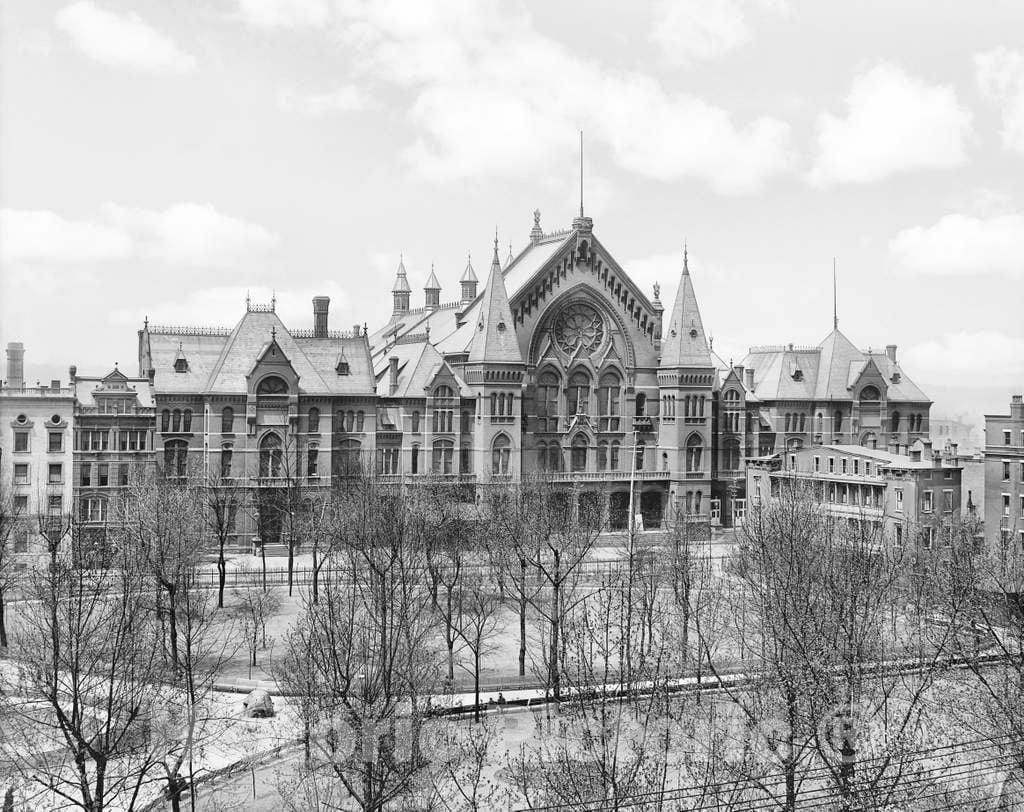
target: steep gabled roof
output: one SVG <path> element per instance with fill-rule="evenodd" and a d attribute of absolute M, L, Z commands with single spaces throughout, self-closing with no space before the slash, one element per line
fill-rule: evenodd
<path fill-rule="evenodd" d="M 851 365 L 865 362 L 864 354 L 854 346 L 850 340 L 836 327 L 819 345 L 821 352 L 817 385 L 812 396 L 816 399 L 826 399 L 830 398 L 843 399 L 850 398 L 849 386 Z"/>
<path fill-rule="evenodd" d="M 452 375 L 462 396 L 469 396 L 471 391 L 462 379 L 456 374 L 432 345 L 428 342 L 398 345 L 394 347 L 384 356 L 378 358 L 374 369 L 378 393 L 382 396 L 398 398 L 420 398 L 442 370 Z M 390 357 L 398 358 L 398 373 L 397 388 L 393 395 L 390 391 Z"/>
<path fill-rule="evenodd" d="M 522 359 L 498 253 L 498 242 L 495 238 L 493 258 L 487 281 L 474 322 L 474 332 L 469 351 L 469 362 L 508 363 L 522 363 Z"/>
<path fill-rule="evenodd" d="M 663 332 L 661 367 L 712 367 L 713 365 L 704 328 L 688 268 L 688 257 L 684 249 L 684 263 L 679 285 L 667 329 Z"/>

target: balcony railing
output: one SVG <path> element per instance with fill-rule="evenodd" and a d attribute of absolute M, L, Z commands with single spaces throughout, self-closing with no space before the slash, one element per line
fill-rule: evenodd
<path fill-rule="evenodd" d="M 550 481 L 628 481 L 631 475 L 629 471 L 559 471 L 557 472 L 541 472 L 539 476 Z M 671 471 L 638 470 L 634 474 L 636 481 L 646 481 L 667 480 L 671 478 Z"/>

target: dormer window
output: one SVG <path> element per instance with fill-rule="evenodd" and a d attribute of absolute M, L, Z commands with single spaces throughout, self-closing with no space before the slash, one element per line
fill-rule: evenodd
<path fill-rule="evenodd" d="M 792 376 L 793 381 L 803 381 L 803 371 L 798 368 L 793 371 Z"/>
<path fill-rule="evenodd" d="M 180 356 L 174 360 L 174 369 L 176 373 L 183 373 L 188 372 L 189 368 L 188 364 L 187 359 L 182 356 Z"/>
<path fill-rule="evenodd" d="M 891 383 L 896 384 L 900 383 L 901 379 L 901 373 L 895 370 L 892 374 L 890 379 Z"/>
<path fill-rule="evenodd" d="M 338 375 L 350 375 L 350 367 L 348 362 L 344 360 L 340 360 L 337 364 L 336 371 Z"/>

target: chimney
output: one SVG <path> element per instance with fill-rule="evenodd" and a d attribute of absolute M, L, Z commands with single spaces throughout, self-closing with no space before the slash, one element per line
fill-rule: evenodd
<path fill-rule="evenodd" d="M 745 386 L 748 391 L 753 392 L 754 388 L 754 376 L 755 370 L 751 368 L 744 369 L 745 381 Z"/>
<path fill-rule="evenodd" d="M 1024 419 L 1024 396 L 1017 394 L 1011 397 L 1010 412 L 1011 417 L 1017 420 Z"/>
<path fill-rule="evenodd" d="M 360 325 L 357 323 L 353 325 L 353 336 L 355 337 L 359 337 L 360 335 Z"/>
<path fill-rule="evenodd" d="M 389 394 L 394 395 L 398 389 L 398 362 L 399 360 L 397 356 L 391 356 L 389 359 Z"/>
<path fill-rule="evenodd" d="M 77 366 L 72 364 L 69 368 L 69 380 L 73 383 L 77 375 Z"/>
<path fill-rule="evenodd" d="M 950 454 L 953 459 L 954 463 L 958 460 L 958 443 L 951 441 L 949 444 Z"/>
<path fill-rule="evenodd" d="M 315 296 L 312 300 L 313 305 L 314 323 L 314 338 L 327 338 L 328 334 L 328 315 L 330 299 L 326 296 Z"/>
<path fill-rule="evenodd" d="M 61 389 L 61 385 L 59 379 L 51 379 L 50 385 L 50 389 L 57 392 Z"/>
<path fill-rule="evenodd" d="M 7 383 L 9 389 L 22 389 L 24 386 L 24 345 L 20 342 L 9 342 L 7 348 Z"/>
<path fill-rule="evenodd" d="M 887 344 L 885 350 L 888 358 L 891 363 L 896 364 L 897 362 L 897 345 L 893 344 Z"/>

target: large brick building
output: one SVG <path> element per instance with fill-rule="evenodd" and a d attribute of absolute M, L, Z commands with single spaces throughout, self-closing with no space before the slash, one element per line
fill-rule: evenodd
<path fill-rule="evenodd" d="M 984 511 L 986 527 L 986 540 L 995 548 L 997 541 L 1004 546 L 1014 542 L 1024 547 L 1024 395 L 1012 395 L 1008 414 L 985 415 L 985 480 Z"/>
<path fill-rule="evenodd" d="M 646 526 L 658 526 L 669 508 L 728 524 L 743 507 L 745 458 L 822 442 L 858 444 L 900 452 L 927 433 L 929 401 L 899 367 L 894 346 L 882 353 L 860 352 L 837 328 L 816 348 L 755 348 L 740 365 L 726 365 L 709 346 L 685 252 L 677 269 L 679 287 L 666 315 L 656 285 L 652 297 L 641 291 L 597 237 L 591 219 L 580 214 L 568 229 L 545 234 L 537 211 L 526 245 L 502 264 L 496 246 L 482 290 L 471 262 L 462 272 L 456 301 L 442 302 L 441 284 L 432 269 L 424 287 L 424 306 L 414 308 L 407 268 L 400 262 L 392 290 L 392 316 L 376 331 L 329 332 L 327 298 L 314 299 L 313 330 L 291 330 L 278 319 L 274 305 L 249 306 L 235 328 L 161 328 L 146 324 L 139 333 L 140 375 L 152 379 L 157 416 L 156 448 L 167 466 L 183 471 L 187 466 L 268 487 L 274 478 L 317 484 L 361 461 L 389 480 L 412 482 L 429 474 L 477 485 L 535 475 L 579 483 L 587 499 L 599 500 L 613 526 L 624 526 L 631 482 Z"/>

